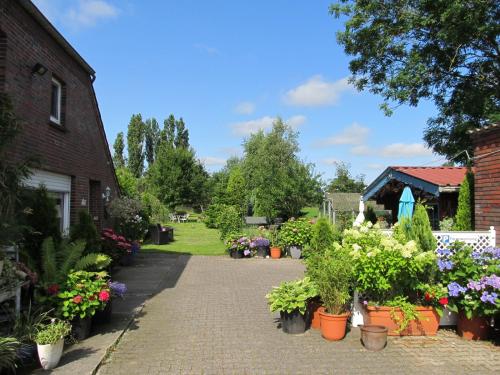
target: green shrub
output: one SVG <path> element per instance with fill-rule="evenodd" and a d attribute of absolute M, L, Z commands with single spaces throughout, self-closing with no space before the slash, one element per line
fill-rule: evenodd
<path fill-rule="evenodd" d="M 226 205 L 222 204 L 212 204 L 205 210 L 204 214 L 205 218 L 204 217 L 204 222 L 207 228 L 217 228 L 217 220 Z"/>
<path fill-rule="evenodd" d="M 474 197 L 473 188 L 473 177 L 472 173 L 467 173 L 460 187 L 458 200 L 458 204 L 457 213 L 455 217 L 455 221 L 454 230 L 461 231 L 468 231 L 473 230 L 473 220 L 472 222 L 473 214 Z"/>
<path fill-rule="evenodd" d="M 35 338 L 35 342 L 40 345 L 56 344 L 60 339 L 65 337 L 69 335 L 71 331 L 71 324 L 65 320 L 54 319 L 49 323 L 45 325 L 40 326 Z"/>
<path fill-rule="evenodd" d="M 445 217 L 440 221 L 439 226 L 441 231 L 453 231 L 454 229 L 454 219 L 450 217 Z"/>
<path fill-rule="evenodd" d="M 114 224 L 116 231 L 124 236 L 129 240 L 133 241 L 138 240 L 142 240 L 149 226 L 149 219 L 145 212 L 142 204 L 139 200 L 127 197 L 123 197 L 119 198 L 115 198 L 109 205 L 109 212 L 114 221 Z"/>
<path fill-rule="evenodd" d="M 313 225 L 312 230 L 310 244 L 311 249 L 316 252 L 323 252 L 333 244 L 333 242 L 340 240 L 340 234 L 336 231 L 327 218 L 322 217 Z"/>
<path fill-rule="evenodd" d="M 150 218 L 150 222 L 155 223 L 164 223 L 168 222 L 169 218 L 169 211 L 167 207 L 163 204 L 161 202 L 157 197 L 152 194 L 148 192 L 143 192 L 141 195 L 141 201 L 146 215 Z"/>
<path fill-rule="evenodd" d="M 308 244 L 311 238 L 312 226 L 309 222 L 303 219 L 293 220 L 291 219 L 282 225 L 280 229 L 280 238 L 283 245 L 288 246 L 304 246 Z"/>
<path fill-rule="evenodd" d="M 428 215 L 426 209 L 422 203 L 416 203 L 415 210 L 412 218 L 411 227 L 411 239 L 415 240 L 420 250 L 424 252 L 429 251 L 435 251 L 437 247 L 437 242 L 433 234 Z"/>
<path fill-rule="evenodd" d="M 304 315 L 306 311 L 308 302 L 311 299 L 317 297 L 318 293 L 315 283 L 312 282 L 309 277 L 305 277 L 304 279 L 287 282 L 282 282 L 279 287 L 274 287 L 271 292 L 266 295 L 271 312 L 277 312 L 275 311 L 291 313 L 296 310 L 298 310 L 300 314 Z"/>
<path fill-rule="evenodd" d="M 95 252 L 100 250 L 100 237 L 96 227 L 92 220 L 91 216 L 88 212 L 84 210 L 80 210 L 78 213 L 78 223 L 70 228 L 70 241 L 74 242 L 78 240 L 84 240 L 86 244 L 85 247 L 85 252 Z"/>
<path fill-rule="evenodd" d="M 241 215 L 239 209 L 233 206 L 224 206 L 220 212 L 217 218 L 216 225 L 220 232 L 221 239 L 225 239 L 229 234 L 234 233 L 239 233 L 243 226 L 243 220 Z"/>

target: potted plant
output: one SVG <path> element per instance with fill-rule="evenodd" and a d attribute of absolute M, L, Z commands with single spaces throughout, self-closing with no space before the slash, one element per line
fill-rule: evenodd
<path fill-rule="evenodd" d="M 58 364 L 62 355 L 64 344 L 64 338 L 70 334 L 71 330 L 71 324 L 67 321 L 56 319 L 51 319 L 50 323 L 46 324 L 41 324 L 38 329 L 35 339 L 37 346 L 38 355 L 43 369 L 48 370 L 55 368 Z"/>
<path fill-rule="evenodd" d="M 27 310 L 20 313 L 17 317 L 14 324 L 13 331 L 14 336 L 19 340 L 20 344 L 17 351 L 18 357 L 22 365 L 27 364 L 32 362 L 36 356 L 37 347 L 36 346 L 35 339 L 38 328 L 43 321 L 47 319 L 47 312 L 40 312 L 40 310 L 32 311 L 31 303 Z"/>
<path fill-rule="evenodd" d="M 306 329 L 306 321 L 305 316 L 307 308 L 308 300 L 317 296 L 317 290 L 315 285 L 307 276 L 304 279 L 281 283 L 279 287 L 274 287 L 271 292 L 266 295 L 270 308 L 270 312 L 280 312 L 282 330 L 286 333 L 293 334 L 297 334 L 304 333 Z"/>
<path fill-rule="evenodd" d="M 264 258 L 268 257 L 269 255 L 269 249 L 270 243 L 269 239 L 268 239 L 264 237 L 254 237 L 250 243 L 250 248 L 254 250 L 255 250 L 257 256 Z"/>
<path fill-rule="evenodd" d="M 281 248 L 280 237 L 277 229 L 273 228 L 270 232 L 269 236 L 270 244 L 270 250 L 271 258 L 276 259 L 282 258 L 281 257 L 282 250 Z"/>
<path fill-rule="evenodd" d="M 250 241 L 248 237 L 237 234 L 230 234 L 225 242 L 227 249 L 230 255 L 234 259 L 240 259 L 244 257 L 248 257 L 251 255 L 250 246 Z"/>
<path fill-rule="evenodd" d="M 96 310 L 95 314 L 92 318 L 92 324 L 105 324 L 111 322 L 112 314 L 113 299 L 118 298 L 123 299 L 125 294 L 127 290 L 126 284 L 115 281 L 108 281 L 108 286 L 111 294 L 109 299 L 102 310 Z"/>
<path fill-rule="evenodd" d="M 384 235 L 377 227 L 373 228 L 371 222 L 356 228 L 345 230 L 342 247 L 348 249 L 353 260 L 356 289 L 366 309 L 366 319 L 365 324 L 382 325 L 388 327 L 390 335 L 436 335 L 439 324 L 439 314 L 441 310 L 440 298 L 444 296 L 435 278 L 437 272 L 436 255 L 434 251 L 421 251 L 415 241 L 407 241 Z M 437 298 L 430 300 L 425 299 L 425 294 L 436 294 Z"/>
<path fill-rule="evenodd" d="M 487 248 L 482 251 L 474 251 L 471 247 L 464 244 L 455 242 L 449 249 L 438 250 L 438 265 L 442 273 L 442 280 L 447 286 L 449 297 L 448 309 L 454 312 L 458 312 L 457 330 L 460 336 L 469 340 L 480 340 L 488 338 L 491 318 L 500 313 L 500 278 L 497 274 L 500 266 L 500 248 Z"/>
<path fill-rule="evenodd" d="M 300 220 L 296 220 L 292 218 L 282 225 L 280 231 L 280 237 L 282 244 L 288 247 L 288 250 L 292 258 L 297 259 L 301 257 L 303 246 L 309 243 L 311 236 L 311 225 L 308 221 L 299 219 Z"/>
<path fill-rule="evenodd" d="M 106 279 L 108 274 L 104 271 L 98 272 L 77 271 L 69 274 L 61 292 L 57 296 L 59 300 L 59 312 L 63 318 L 72 322 L 73 328 L 73 336 L 78 340 L 83 340 L 89 336 L 91 325 L 91 318 L 97 310 L 103 310 L 110 298 L 110 290 Z"/>
<path fill-rule="evenodd" d="M 325 252 L 318 264 L 313 281 L 317 284 L 318 293 L 322 301 L 323 305 L 319 310 L 321 330 L 322 336 L 328 340 L 340 340 L 345 336 L 347 324 L 347 320 L 350 314 L 349 307 L 352 297 L 353 282 L 352 259 L 349 254 L 348 250 L 338 245 L 332 247 Z"/>
<path fill-rule="evenodd" d="M 15 372 L 17 358 L 17 351 L 20 344 L 18 340 L 14 337 L 0 337 L 0 373 L 3 373 L 3 370 L 7 370 L 12 371 L 14 374 Z"/>

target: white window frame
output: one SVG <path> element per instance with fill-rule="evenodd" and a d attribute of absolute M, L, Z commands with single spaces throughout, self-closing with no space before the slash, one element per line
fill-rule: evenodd
<path fill-rule="evenodd" d="M 61 123 L 61 115 L 62 95 L 62 86 L 61 82 L 54 77 L 52 77 L 51 92 L 51 100 L 50 117 L 50 121 L 60 125 Z M 57 117 L 52 116 L 52 84 L 57 86 L 56 87 L 58 88 L 57 109 Z"/>

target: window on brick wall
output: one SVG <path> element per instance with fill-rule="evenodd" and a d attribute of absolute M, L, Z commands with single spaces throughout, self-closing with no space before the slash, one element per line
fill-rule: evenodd
<path fill-rule="evenodd" d="M 62 111 L 62 95 L 63 91 L 62 87 L 63 87 L 61 82 L 55 78 L 52 78 L 51 91 L 51 105 L 50 120 L 55 123 L 61 125 L 62 123 L 61 117 Z"/>

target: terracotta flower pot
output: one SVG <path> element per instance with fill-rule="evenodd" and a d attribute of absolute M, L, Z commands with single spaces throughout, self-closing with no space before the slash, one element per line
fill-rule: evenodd
<path fill-rule="evenodd" d="M 484 317 L 474 317 L 471 319 L 467 318 L 464 313 L 459 313 L 458 317 L 457 326 L 458 335 L 467 340 L 484 340 L 488 339 L 490 327 L 489 324 L 488 319 Z"/>
<path fill-rule="evenodd" d="M 271 253 L 271 258 L 275 259 L 279 259 L 281 256 L 281 248 L 277 247 L 271 247 L 270 251 Z"/>
<path fill-rule="evenodd" d="M 382 306 L 367 306 L 367 324 L 374 325 L 379 325 L 387 327 L 389 336 L 431 336 L 436 335 L 439 325 L 440 318 L 437 312 L 433 307 L 421 306 L 417 306 L 416 309 L 420 317 L 419 319 L 411 321 L 407 328 L 401 332 L 398 332 L 398 323 L 391 316 L 392 307 Z M 396 307 L 395 314 L 400 318 L 402 318 L 402 313 L 400 309 Z"/>
<path fill-rule="evenodd" d="M 346 331 L 347 324 L 347 320 L 350 314 L 349 312 L 344 314 L 339 315 L 335 315 L 326 313 L 324 307 L 320 307 L 319 310 L 321 329 L 321 333 L 324 338 L 331 341 L 335 341 L 343 339 L 345 335 Z"/>
<path fill-rule="evenodd" d="M 361 335 L 361 341 L 363 345 L 367 350 L 378 351 L 384 349 L 387 343 L 387 334 L 388 330 L 387 327 L 378 325 L 360 325 Z"/>

